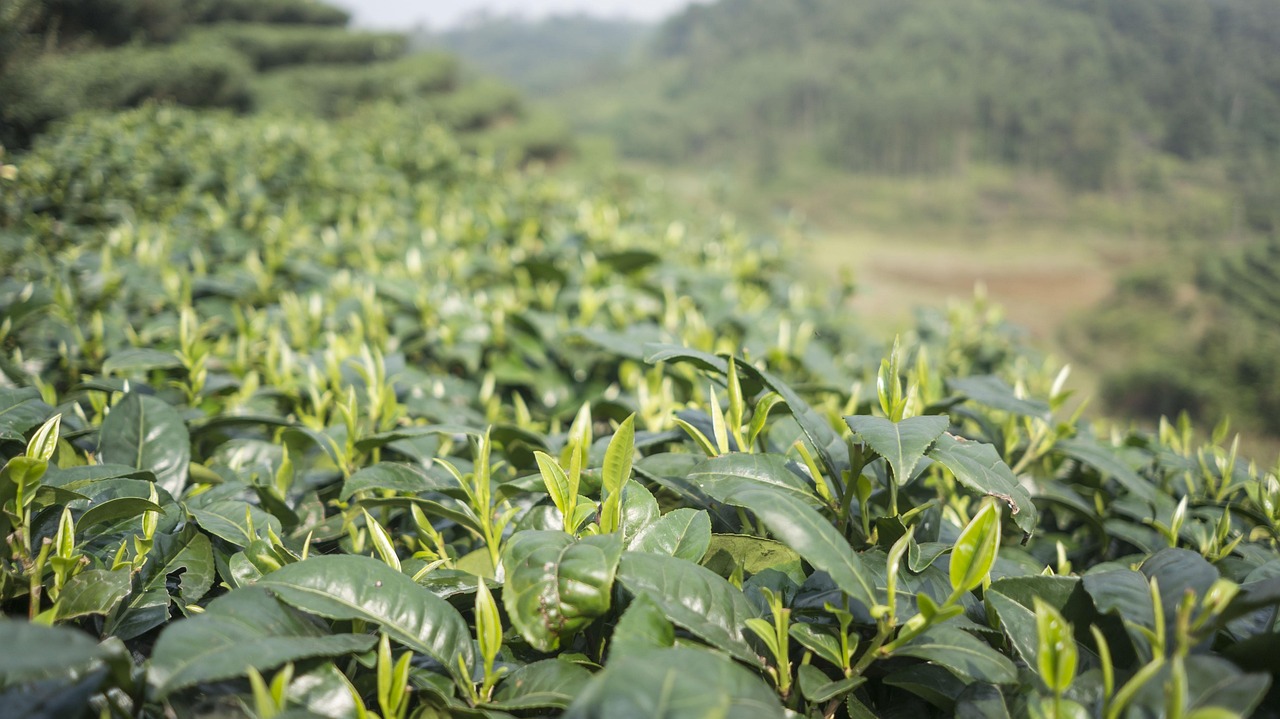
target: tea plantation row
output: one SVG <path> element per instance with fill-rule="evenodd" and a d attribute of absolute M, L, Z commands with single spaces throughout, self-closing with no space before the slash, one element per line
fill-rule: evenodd
<path fill-rule="evenodd" d="M 0 533 L 6 544 L 0 566 L 0 712 L 16 716 L 406 716 L 1221 717 L 1275 714 L 1280 481 L 1236 454 L 1222 432 L 1204 441 L 1183 422 L 1151 434 L 1092 425 L 1073 414 L 1060 374 L 1029 359 L 981 306 L 928 316 L 899 347 L 869 341 L 844 306 L 848 290 L 802 274 L 788 247 L 747 237 L 729 221 L 673 223 L 642 192 L 583 187 L 471 153 L 403 108 L 372 109 L 341 123 L 273 121 L 150 107 L 118 116 L 82 117 L 41 138 L 0 184 Z"/>

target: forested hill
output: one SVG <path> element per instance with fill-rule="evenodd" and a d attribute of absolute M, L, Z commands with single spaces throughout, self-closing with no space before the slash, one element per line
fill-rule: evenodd
<path fill-rule="evenodd" d="M 1270 0 L 1002 0 L 725 0 L 691 7 L 659 28 L 612 102 L 581 103 L 589 124 L 614 134 L 625 154 L 656 159 L 695 158 L 747 160 L 764 169 L 786 158 L 812 159 L 857 171 L 908 173 L 949 171 L 974 159 L 1051 170 L 1076 187 L 1092 188 L 1141 177 L 1143 157 L 1155 152 L 1187 159 L 1228 158 L 1240 178 L 1268 175 L 1280 147 L 1280 3 Z"/>
<path fill-rule="evenodd" d="M 561 15 L 534 21 L 528 21 L 507 17 L 484 17 L 460 27 L 437 33 L 420 32 L 411 36 L 411 45 L 425 49 L 441 49 L 462 57 L 477 70 L 503 79 L 535 97 L 544 97 L 583 85 L 612 81 L 622 72 L 633 53 L 652 32 L 653 26 L 638 21 L 598 18 L 586 15 Z"/>

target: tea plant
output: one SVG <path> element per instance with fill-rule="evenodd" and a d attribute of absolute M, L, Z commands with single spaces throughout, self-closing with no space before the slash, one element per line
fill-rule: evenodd
<path fill-rule="evenodd" d="M 350 123 L 289 123 L 149 108 L 117 117 L 82 117 L 17 159 L 0 203 L 0 374 L 0 529 L 6 545 L 0 565 L 0 706 L 13 715 L 490 716 L 1165 716 L 1203 719 L 1274 712 L 1280 480 L 1237 455 L 1223 429 L 1204 441 L 1183 421 L 1150 433 L 1082 422 L 1062 388 L 1065 373 L 1036 365 L 978 307 L 960 308 L 890 347 L 866 341 L 841 305 L 845 290 L 798 283 L 783 246 L 750 239 L 727 222 L 711 228 L 655 221 L 643 195 L 616 197 L 462 150 L 449 134 L 383 108 Z"/>

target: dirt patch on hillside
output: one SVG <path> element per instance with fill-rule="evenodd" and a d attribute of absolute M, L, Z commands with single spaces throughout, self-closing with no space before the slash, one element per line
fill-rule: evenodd
<path fill-rule="evenodd" d="M 873 326 L 896 330 L 909 323 L 916 307 L 943 306 L 949 301 L 973 298 L 976 286 L 983 286 L 988 297 L 1003 308 L 1006 318 L 1027 330 L 1036 344 L 1053 351 L 1058 330 L 1067 320 L 1103 301 L 1113 289 L 1118 266 L 1108 264 L 1102 257 L 1076 247 L 1063 250 L 1057 257 L 1024 247 L 1004 247 L 990 244 L 960 252 L 932 243 L 914 243 L 864 237 L 814 240 L 811 246 L 818 263 L 831 272 L 841 263 L 853 269 L 859 288 L 853 307 Z"/>

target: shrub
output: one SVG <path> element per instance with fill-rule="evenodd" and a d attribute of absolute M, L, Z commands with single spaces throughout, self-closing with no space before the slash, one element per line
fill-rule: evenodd
<path fill-rule="evenodd" d="M 155 48 L 133 46 L 64 55 L 43 56 L 0 79 L 0 92 L 8 100 L 0 109 L 0 135 L 6 143 L 21 146 L 52 122 L 84 110 L 129 108 L 154 99 L 194 107 L 217 107 L 247 109 L 251 101 L 248 80 L 251 70 L 241 55 L 230 49 L 204 44 L 179 44 Z"/>
<path fill-rule="evenodd" d="M 311 0 L 188 0 L 188 13 L 194 22 L 204 23 L 235 22 L 344 26 L 350 21 L 350 14 L 343 9 Z"/>
<path fill-rule="evenodd" d="M 403 35 L 387 33 L 373 33 L 351 32 L 341 27 L 299 26 L 286 26 L 263 24 L 224 23 L 196 30 L 191 35 L 193 40 L 225 44 L 244 54 L 257 69 L 264 70 L 294 65 L 321 63 L 329 64 L 350 63 L 367 63 L 398 58 L 404 54 L 407 41 Z"/>
<path fill-rule="evenodd" d="M 283 68 L 254 77 L 253 88 L 256 108 L 265 112 L 315 115 L 323 117 L 334 117 L 348 114 L 362 104 L 383 100 L 404 101 L 453 90 L 457 83 L 457 65 L 451 57 L 435 54 L 419 54 L 391 62 L 362 65 L 314 65 Z"/>

